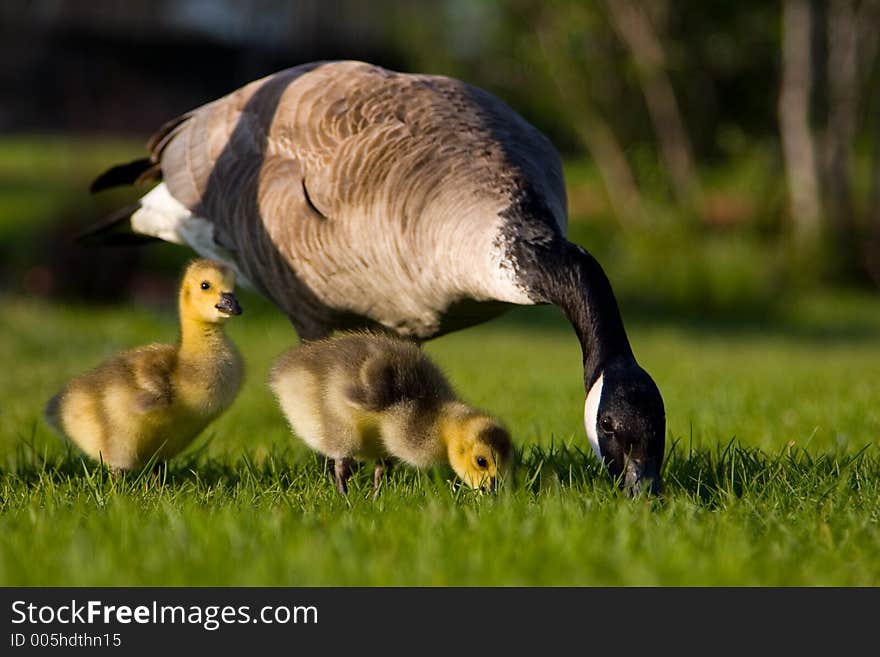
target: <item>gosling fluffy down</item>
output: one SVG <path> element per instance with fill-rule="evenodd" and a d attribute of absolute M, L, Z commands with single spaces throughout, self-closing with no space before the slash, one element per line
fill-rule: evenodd
<path fill-rule="evenodd" d="M 224 324 L 229 317 L 242 312 L 234 293 L 235 277 L 231 269 L 219 262 L 200 259 L 191 262 L 185 270 L 179 288 L 179 340 L 174 344 L 151 344 L 119 353 L 91 370 L 74 378 L 45 406 L 45 417 L 51 426 L 93 459 L 102 461 L 113 469 L 122 471 L 140 469 L 156 456 L 158 460 L 167 460 L 180 452 L 212 421 L 231 405 L 239 390 L 243 375 L 243 362 L 235 347 L 225 334 Z"/>
<path fill-rule="evenodd" d="M 509 466 L 512 453 L 510 435 L 500 423 L 488 415 L 460 401 L 440 369 L 412 342 L 388 336 L 357 332 L 306 343 L 282 355 L 271 369 L 269 383 L 294 433 L 316 451 L 333 459 L 337 487 L 344 495 L 347 490 L 346 481 L 356 460 L 377 459 L 374 484 L 377 493 L 386 459 L 394 458 L 417 468 L 448 463 L 458 476 L 471 488 L 491 488 L 500 472 Z"/>

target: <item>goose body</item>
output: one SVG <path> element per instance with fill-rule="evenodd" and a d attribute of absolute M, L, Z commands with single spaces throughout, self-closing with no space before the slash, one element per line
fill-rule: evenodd
<path fill-rule="evenodd" d="M 94 182 L 93 190 L 131 182 L 159 182 L 139 203 L 95 227 L 95 233 L 109 233 L 126 221 L 134 233 L 188 245 L 205 256 L 224 260 L 287 315 L 303 340 L 321 339 L 337 329 L 379 328 L 420 341 L 490 319 L 512 305 L 557 304 L 571 321 L 583 349 L 585 397 L 593 390 L 595 415 L 585 418 L 593 447 L 615 477 L 627 470 L 626 485 L 659 478 L 666 421 L 661 397 L 652 379 L 636 364 L 608 278 L 590 253 L 565 239 L 567 208 L 561 161 L 550 141 L 496 96 L 449 77 L 397 73 L 361 61 L 307 63 L 260 79 L 167 123 L 150 139 L 149 157 L 112 168 Z"/>
<path fill-rule="evenodd" d="M 233 402 L 241 385 L 243 366 L 239 354 L 222 329 L 222 323 L 228 315 L 241 313 L 233 294 L 234 276 L 224 265 L 199 260 L 191 264 L 183 278 L 180 295 L 181 335 L 177 344 L 152 344 L 121 352 L 89 371 L 74 378 L 47 404 L 45 414 L 49 424 L 93 459 L 101 461 L 117 471 L 142 469 L 155 455 L 161 462 L 176 455 Z"/>
<path fill-rule="evenodd" d="M 344 494 L 351 463 L 356 460 L 374 459 L 378 461 L 375 482 L 377 491 L 386 459 L 397 459 L 417 468 L 447 463 L 471 488 L 491 487 L 497 474 L 509 464 L 511 453 L 509 434 L 496 420 L 460 401 L 442 372 L 414 343 L 394 337 L 357 332 L 309 342 L 282 355 L 272 367 L 270 385 L 294 432 L 314 450 L 333 459 L 338 488 Z"/>

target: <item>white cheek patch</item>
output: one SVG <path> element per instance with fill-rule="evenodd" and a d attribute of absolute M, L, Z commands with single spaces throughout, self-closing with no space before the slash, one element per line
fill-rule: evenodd
<path fill-rule="evenodd" d="M 597 425 L 598 421 L 598 413 L 602 394 L 604 373 L 599 377 L 591 388 L 585 401 L 584 412 L 584 416 L 585 428 L 589 442 L 594 452 L 601 462 L 603 459 L 599 445 Z"/>

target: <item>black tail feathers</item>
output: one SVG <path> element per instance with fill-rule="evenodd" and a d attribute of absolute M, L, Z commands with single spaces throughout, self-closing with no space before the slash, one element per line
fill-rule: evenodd
<path fill-rule="evenodd" d="M 141 158 L 130 162 L 114 166 L 103 173 L 94 180 L 90 187 L 90 192 L 95 193 L 102 190 L 118 186 L 136 184 L 155 181 L 161 179 L 161 172 L 160 165 L 149 158 Z"/>
<path fill-rule="evenodd" d="M 130 220 L 132 214 L 140 208 L 140 203 L 124 207 L 95 223 L 88 226 L 78 233 L 75 238 L 78 243 L 88 245 L 133 245 L 158 241 L 153 237 L 132 232 Z M 117 165 L 104 172 L 93 181 L 90 187 L 90 192 L 94 193 L 117 186 L 137 184 L 161 180 L 161 166 L 151 158 L 140 158 L 127 163 Z"/>
<path fill-rule="evenodd" d="M 84 245 L 119 246 L 130 246 L 161 241 L 154 237 L 137 233 L 132 230 L 130 221 L 132 214 L 140 208 L 140 204 L 134 204 L 125 207 L 86 227 L 76 235 L 75 241 Z"/>

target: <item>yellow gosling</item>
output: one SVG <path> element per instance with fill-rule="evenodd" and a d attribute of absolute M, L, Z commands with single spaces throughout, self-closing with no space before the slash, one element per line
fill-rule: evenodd
<path fill-rule="evenodd" d="M 375 459 L 374 495 L 378 493 L 384 472 L 394 458 L 417 468 L 447 463 L 469 487 L 483 489 L 493 489 L 497 478 L 510 464 L 512 453 L 510 436 L 505 428 L 490 416 L 460 401 L 443 373 L 414 343 L 388 336 L 357 332 L 306 343 L 282 355 L 271 369 L 269 383 L 294 433 L 315 451 L 333 459 L 336 484 L 340 493 L 347 494 L 347 480 L 356 461 Z"/>
<path fill-rule="evenodd" d="M 46 420 L 57 432 L 71 441 L 91 458 L 102 461 L 116 471 L 136 470 L 146 465 L 154 455 L 160 462 L 177 455 L 212 421 L 231 405 L 239 390 L 243 376 L 243 362 L 236 348 L 225 334 L 224 325 L 229 316 L 241 314 L 241 308 L 234 294 L 235 277 L 231 269 L 219 262 L 199 258 L 187 266 L 179 287 L 180 339 L 174 344 L 151 344 L 119 353 L 95 368 L 74 378 L 45 406 Z"/>

